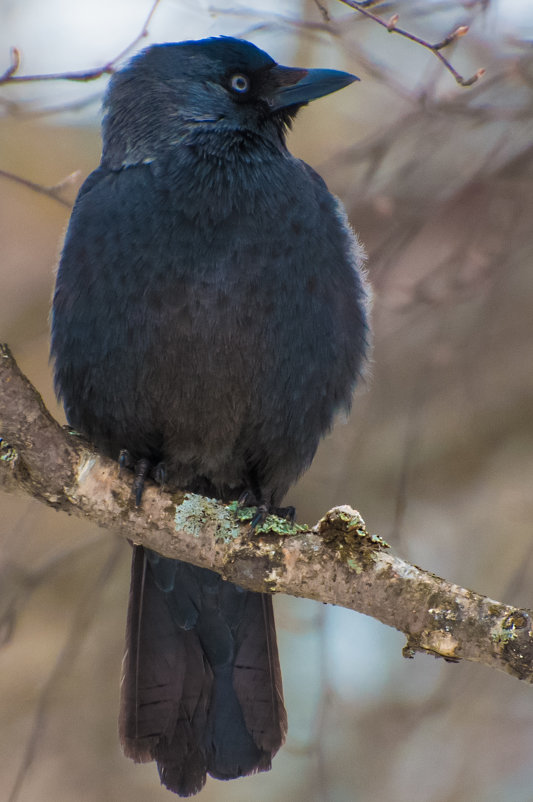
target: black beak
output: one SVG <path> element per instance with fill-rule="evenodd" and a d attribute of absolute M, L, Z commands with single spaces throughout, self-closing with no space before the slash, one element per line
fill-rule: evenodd
<path fill-rule="evenodd" d="M 347 86 L 355 81 L 360 80 L 357 76 L 344 72 L 326 69 L 303 69 L 293 68 L 276 65 L 270 71 L 269 78 L 273 86 L 271 94 L 271 110 L 274 111 L 291 106 L 306 104 L 310 101 L 334 92 Z"/>

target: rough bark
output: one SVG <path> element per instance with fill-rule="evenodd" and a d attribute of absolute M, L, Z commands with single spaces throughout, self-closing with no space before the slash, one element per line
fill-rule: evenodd
<path fill-rule="evenodd" d="M 286 593 L 346 607 L 371 616 L 405 633 L 408 641 L 403 653 L 410 658 L 419 650 L 453 661 L 464 659 L 485 664 L 533 683 L 533 611 L 508 606 L 446 581 L 389 553 L 387 544 L 369 533 L 359 513 L 348 507 L 333 508 L 310 530 L 271 516 L 251 533 L 249 522 L 254 512 L 192 494 L 164 492 L 152 485 L 146 488 L 141 509 L 132 504 L 130 475 L 120 476 L 116 463 L 98 455 L 80 436 L 58 425 L 45 408 L 40 396 L 16 365 L 7 346 L 0 346 L 0 488 L 9 492 L 22 491 L 55 508 L 85 518 L 110 531 L 169 556 L 212 569 L 245 588 L 260 591 Z"/>

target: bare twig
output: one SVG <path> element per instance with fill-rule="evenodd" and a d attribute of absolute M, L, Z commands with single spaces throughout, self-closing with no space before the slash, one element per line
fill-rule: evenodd
<path fill-rule="evenodd" d="M 486 71 L 482 68 L 478 69 L 471 77 L 465 78 L 455 69 L 447 58 L 440 51 L 468 33 L 468 26 L 461 25 L 440 41 L 434 44 L 402 28 L 398 27 L 399 15 L 395 14 L 388 20 L 383 19 L 369 10 L 370 6 L 375 4 L 374 0 L 363 2 L 357 2 L 357 0 L 339 0 L 339 1 L 383 27 L 390 33 L 395 33 L 425 48 L 434 54 L 455 79 L 457 83 L 464 87 L 472 86 Z"/>
<path fill-rule="evenodd" d="M 325 5 L 319 0 L 313 0 L 318 9 L 325 23 L 328 24 L 331 22 L 331 18 L 327 9 Z"/>
<path fill-rule="evenodd" d="M 98 608 L 97 603 L 101 594 L 119 561 L 121 550 L 118 544 L 114 544 L 108 557 L 95 581 L 81 598 L 75 612 L 69 633 L 52 670 L 40 694 L 36 709 L 32 726 L 15 780 L 7 802 L 15 802 L 19 797 L 23 783 L 35 758 L 39 739 L 44 730 L 49 709 L 55 689 L 63 680 L 83 644 L 86 634 L 91 625 Z"/>
<path fill-rule="evenodd" d="M 104 90 L 102 89 L 85 97 L 70 101 L 66 101 L 55 105 L 36 108 L 23 101 L 19 102 L 5 97 L 0 97 L 0 110 L 4 109 L 12 117 L 28 119 L 30 118 L 35 119 L 45 117 L 51 117 L 57 114 L 60 114 L 77 112 L 86 108 L 92 104 L 101 101 Z"/>
<path fill-rule="evenodd" d="M 0 77 L 0 85 L 4 84 L 51 80 L 66 80 L 84 82 L 95 80 L 105 74 L 113 74 L 116 70 L 117 64 L 144 38 L 148 35 L 148 27 L 161 0 L 155 0 L 145 21 L 139 34 L 116 56 L 101 67 L 90 70 L 47 74 L 17 75 L 20 64 L 20 52 L 16 47 L 11 48 L 11 64 Z"/>
<path fill-rule="evenodd" d="M 533 611 L 508 606 L 460 587 L 388 553 L 382 539 L 369 534 L 360 515 L 349 507 L 334 508 L 313 528 L 296 527 L 271 515 L 251 536 L 249 523 L 256 510 L 249 511 L 184 492 L 165 493 L 153 487 L 146 488 L 142 510 L 135 507 L 131 500 L 131 483 L 119 476 L 115 462 L 98 456 L 89 444 L 53 421 L 33 387 L 18 369 L 6 345 L 0 347 L 0 487 L 13 491 L 18 489 L 55 508 L 83 518 L 165 555 L 216 571 L 225 578 L 245 588 L 263 592 L 281 592 L 343 606 L 362 612 L 404 632 L 408 638 L 404 656 L 411 657 L 419 650 L 453 661 L 464 659 L 484 664 L 533 683 Z"/>
<path fill-rule="evenodd" d="M 16 562 L 6 560 L 0 564 L 0 647 L 5 645 L 10 639 L 15 628 L 18 617 L 34 591 L 68 561 L 77 558 L 79 554 L 91 549 L 96 545 L 100 546 L 103 538 L 99 537 L 92 541 L 85 541 L 72 547 L 59 550 L 41 564 L 36 566 L 30 565 L 22 565 Z"/>
<path fill-rule="evenodd" d="M 10 64 L 3 74 L 0 77 L 0 84 L 8 82 L 10 78 L 12 78 L 19 68 L 20 64 L 20 51 L 16 47 L 12 47 L 10 51 L 10 56 L 11 60 Z"/>
<path fill-rule="evenodd" d="M 437 43 L 432 43 L 398 26 L 399 15 L 395 14 L 387 20 L 370 11 L 370 7 L 375 6 L 378 0 L 338 0 L 383 27 L 390 33 L 395 33 L 427 49 L 435 55 L 461 86 L 468 87 L 475 83 L 486 71 L 481 67 L 471 76 L 465 79 L 440 51 L 468 33 L 468 26 L 464 25 L 459 26 Z M 155 0 L 139 34 L 114 58 L 102 66 L 91 70 L 44 74 L 18 75 L 21 59 L 19 50 L 15 47 L 11 47 L 11 63 L 0 77 L 0 84 L 50 80 L 68 80 L 82 82 L 95 80 L 105 74 L 115 73 L 117 65 L 148 33 L 148 27 L 160 1 Z M 332 25 L 332 21 L 326 8 L 319 0 L 314 0 L 323 18 L 322 26 Z"/>
<path fill-rule="evenodd" d="M 57 184 L 49 187 L 34 182 L 0 168 L 0 177 L 7 179 L 20 184 L 38 193 L 43 194 L 53 199 L 68 208 L 72 208 L 72 203 L 63 197 L 61 193 L 76 181 L 80 174 L 80 171 L 76 171 L 70 174 Z"/>

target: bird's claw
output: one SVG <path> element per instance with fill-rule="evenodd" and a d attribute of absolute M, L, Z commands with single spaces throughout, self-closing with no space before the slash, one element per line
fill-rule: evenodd
<path fill-rule="evenodd" d="M 118 462 L 121 473 L 123 469 L 133 467 L 134 463 L 133 459 L 130 453 L 127 449 L 121 449 L 119 455 Z"/>
<path fill-rule="evenodd" d="M 132 494 L 135 500 L 135 506 L 139 507 L 141 502 L 145 484 L 145 481 L 150 472 L 151 465 L 148 459 L 143 458 L 136 462 L 134 470 L 135 470 L 135 475 L 132 487 Z"/>
<path fill-rule="evenodd" d="M 136 508 L 140 506 L 145 485 L 146 479 L 150 474 L 162 490 L 166 480 L 166 466 L 162 461 L 153 467 L 151 462 L 146 458 L 142 458 L 136 461 L 127 449 L 122 449 L 119 454 L 118 462 L 121 474 L 124 469 L 133 469 L 134 473 L 134 479 L 132 485 L 132 495 L 134 499 Z"/>
<path fill-rule="evenodd" d="M 275 515 L 292 523 L 295 518 L 295 510 L 294 506 L 278 507 L 270 505 L 263 501 L 258 500 L 250 490 L 245 490 L 238 499 L 239 506 L 257 506 L 257 511 L 251 522 L 251 528 L 254 529 L 260 524 L 264 523 L 268 515 Z"/>

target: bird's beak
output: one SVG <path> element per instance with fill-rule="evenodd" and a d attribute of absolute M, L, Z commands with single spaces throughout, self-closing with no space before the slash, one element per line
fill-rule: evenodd
<path fill-rule="evenodd" d="M 273 90 L 270 95 L 271 99 L 271 110 L 275 111 L 286 107 L 305 104 L 312 100 L 330 94 L 360 79 L 356 76 L 345 72 L 327 69 L 299 69 L 276 65 L 270 71 L 269 79 L 272 83 Z"/>

